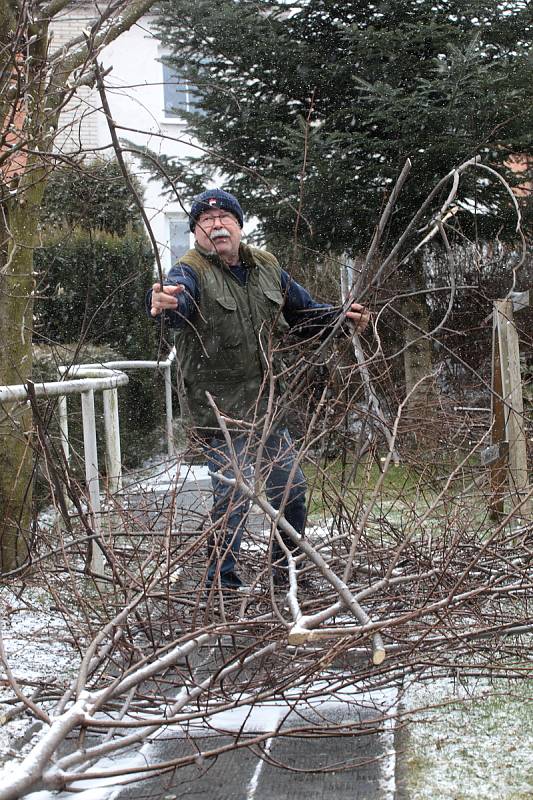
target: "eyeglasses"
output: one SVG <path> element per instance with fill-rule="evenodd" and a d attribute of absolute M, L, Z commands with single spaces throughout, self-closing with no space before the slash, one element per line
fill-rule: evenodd
<path fill-rule="evenodd" d="M 237 222 L 237 219 L 230 213 L 223 214 L 212 216 L 211 215 L 207 216 L 201 215 L 198 219 L 197 224 L 204 227 L 214 227 L 215 221 L 219 221 L 221 225 L 226 225 L 233 222 Z"/>

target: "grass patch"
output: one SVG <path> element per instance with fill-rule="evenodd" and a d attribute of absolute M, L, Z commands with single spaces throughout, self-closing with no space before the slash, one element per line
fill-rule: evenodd
<path fill-rule="evenodd" d="M 303 467 L 309 490 L 309 515 L 315 517 L 331 515 L 340 504 L 350 511 L 355 511 L 375 490 L 381 478 L 382 482 L 379 491 L 380 502 L 394 503 L 400 500 L 407 502 L 416 498 L 420 501 L 421 495 L 434 494 L 436 490 L 434 466 L 416 467 L 408 464 L 390 465 L 382 480 L 382 466 L 374 460 L 370 463 L 363 461 L 357 464 L 339 458 L 325 461 L 321 464 L 306 463 Z"/>
<path fill-rule="evenodd" d="M 413 800 L 531 800 L 533 793 L 533 681 L 524 679 L 472 685 L 467 683 L 458 688 L 447 682 L 414 688 L 408 692 L 407 703 L 411 708 L 435 705 L 415 713 L 408 730 L 406 751 L 402 753 L 405 796 Z"/>
<path fill-rule="evenodd" d="M 487 516 L 488 498 L 486 491 L 477 487 L 481 468 L 475 455 L 462 464 L 462 455 L 457 451 L 455 461 L 445 454 L 435 454 L 434 461 L 429 461 L 431 454 L 425 454 L 424 461 L 403 461 L 397 466 L 391 463 L 383 476 L 383 457 L 379 462 L 367 459 L 357 463 L 341 458 L 304 463 L 303 468 L 308 483 L 308 504 L 310 520 L 316 523 L 325 518 L 355 514 L 374 497 L 373 515 L 401 525 L 416 521 L 435 503 L 430 517 L 436 525 L 451 524 L 453 520 L 460 525 L 468 518 L 470 527 L 488 530 L 493 526 Z"/>

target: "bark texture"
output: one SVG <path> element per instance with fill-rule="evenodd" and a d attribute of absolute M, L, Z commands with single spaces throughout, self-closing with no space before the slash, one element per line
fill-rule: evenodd
<path fill-rule="evenodd" d="M 103 47 L 132 26 L 153 5 L 153 0 L 128 0 L 100 10 L 95 4 L 95 23 L 88 37 L 80 34 L 59 54 L 50 49 L 49 24 L 53 17 L 69 6 L 68 0 L 52 0 L 44 11 L 33 6 L 31 0 L 22 7 L 14 0 L 0 0 L 0 343 L 0 385 L 19 384 L 27 381 L 32 376 L 33 280 L 33 253 L 36 241 L 41 201 L 53 163 L 49 156 L 53 149 L 53 138 L 61 109 L 69 94 L 82 85 L 91 85 L 94 79 L 93 63 Z M 22 564 L 28 556 L 33 467 L 31 414 L 27 405 L 10 405 L 0 408 L 0 572 L 4 573 Z"/>

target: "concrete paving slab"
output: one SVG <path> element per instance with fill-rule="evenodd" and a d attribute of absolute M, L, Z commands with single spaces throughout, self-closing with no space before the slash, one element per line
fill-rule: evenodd
<path fill-rule="evenodd" d="M 187 766 L 166 774 L 145 780 L 135 785 L 123 789 L 115 800 L 139 800 L 149 797 L 153 800 L 171 800 L 184 798 L 191 800 L 246 800 L 246 788 L 256 767 L 257 757 L 247 749 L 240 749 L 211 760 L 205 761 L 203 765 Z M 158 761 L 188 755 L 200 750 L 208 750 L 228 744 L 232 741 L 229 737 L 213 736 L 195 737 L 194 744 L 185 740 L 169 739 L 158 743 L 157 750 Z"/>
<path fill-rule="evenodd" d="M 385 800 L 394 796 L 386 788 L 394 783 L 390 781 L 390 771 L 394 775 L 393 755 L 390 751 L 391 737 L 378 735 L 372 731 L 376 712 L 349 704 L 333 704 L 324 706 L 317 712 L 306 710 L 301 713 L 290 713 L 283 728 L 288 729 L 310 724 L 339 726 L 339 735 L 311 737 L 282 737 L 273 741 L 269 754 L 272 760 L 287 767 L 285 770 L 266 762 L 259 774 L 253 800 L 279 800 L 283 798 L 313 800 Z M 369 724 L 369 734 L 361 733 L 361 725 Z M 353 734 L 348 733 L 354 722 L 357 727 Z"/>

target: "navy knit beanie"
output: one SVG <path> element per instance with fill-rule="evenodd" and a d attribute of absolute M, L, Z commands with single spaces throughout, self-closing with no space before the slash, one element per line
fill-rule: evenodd
<path fill-rule="evenodd" d="M 232 194 L 220 189 L 212 189 L 203 192 L 194 198 L 191 209 L 190 216 L 190 229 L 193 233 L 197 222 L 201 214 L 213 208 L 221 209 L 232 213 L 237 219 L 241 228 L 243 227 L 243 211 L 238 201 Z"/>

